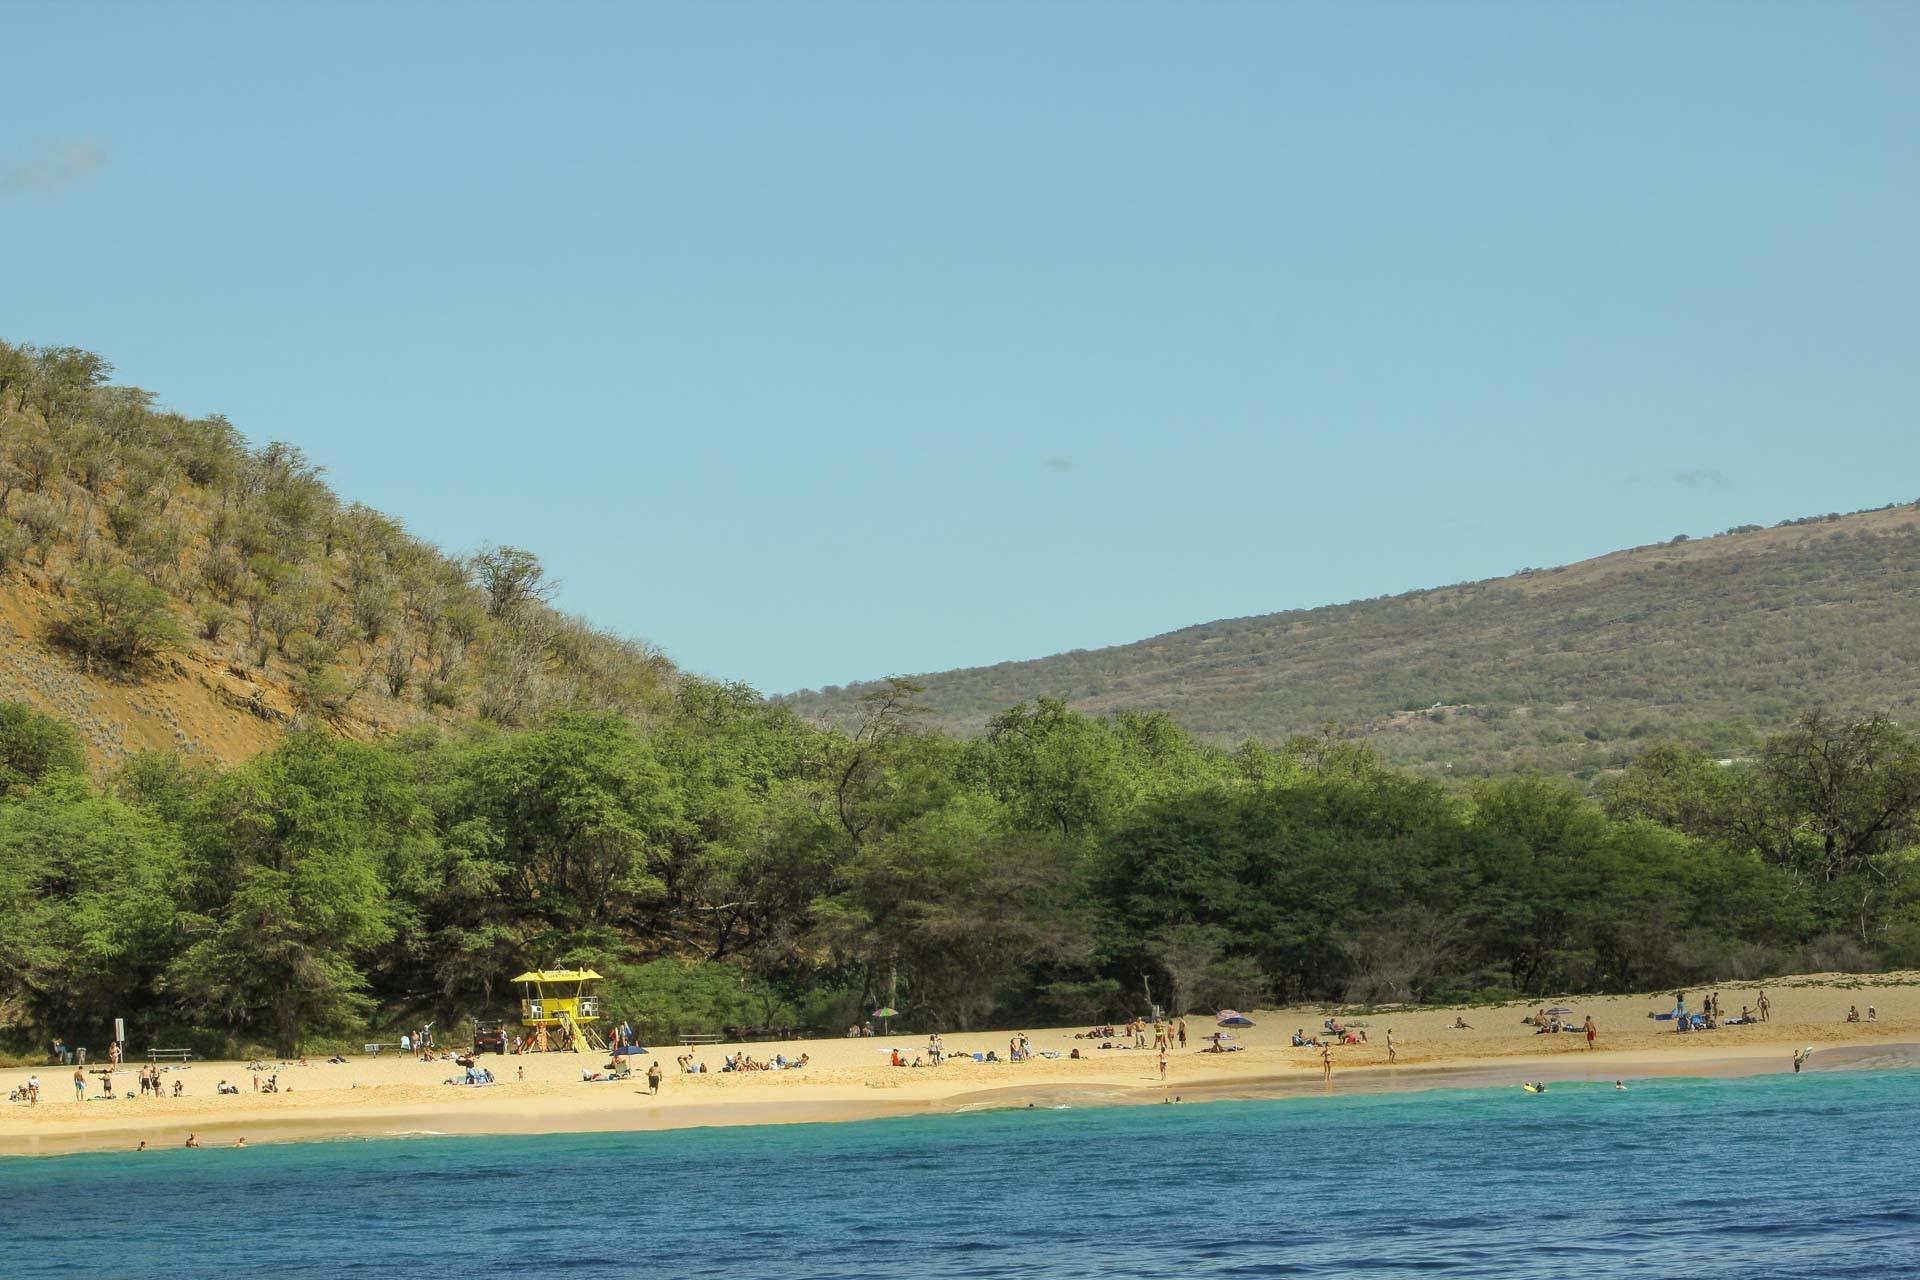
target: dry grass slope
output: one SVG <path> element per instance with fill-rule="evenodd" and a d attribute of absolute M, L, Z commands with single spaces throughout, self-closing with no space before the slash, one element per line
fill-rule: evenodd
<path fill-rule="evenodd" d="M 481 719 L 505 725 L 530 723 L 555 706 L 581 706 L 645 717 L 665 705 L 677 673 L 658 652 L 549 608 L 538 560 L 512 547 L 456 558 L 409 534 L 400 520 L 338 499 L 305 455 L 282 443 L 254 449 L 222 418 L 191 419 L 156 409 L 148 392 L 108 384 L 110 366 L 89 352 L 0 344 L 0 699 L 24 701 L 75 724 L 101 767 L 144 749 L 174 749 L 230 764 L 271 746 L 292 724 L 317 720 L 350 737 L 371 738 L 416 724 Z"/>
<path fill-rule="evenodd" d="M 1200 736 L 1226 744 L 1253 737 L 1274 741 L 1329 726 L 1367 740 L 1391 763 L 1455 778 L 1534 769 L 1588 778 L 1619 765 L 1647 738 L 1677 738 L 1732 757 L 1814 706 L 1883 711 L 1911 720 L 1920 692 L 1920 507 L 1901 506 L 1622 551 L 1564 567 L 1350 604 L 1209 623 L 1123 646 L 915 677 L 946 727 L 976 733 L 994 713 L 1020 700 L 1057 695 L 1092 713 L 1126 707 L 1167 711 Z M 793 695 L 800 713 L 844 721 L 866 685 Z"/>

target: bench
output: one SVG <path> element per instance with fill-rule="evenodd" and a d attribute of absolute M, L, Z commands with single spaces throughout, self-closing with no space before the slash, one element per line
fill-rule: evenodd
<path fill-rule="evenodd" d="M 186 1048 L 149 1048 L 146 1053 L 150 1062 L 157 1063 L 163 1061 L 185 1063 L 190 1061 L 192 1057 L 191 1051 Z"/>
<path fill-rule="evenodd" d="M 363 1046 L 363 1052 L 368 1055 L 377 1057 L 385 1050 L 392 1049 L 397 1050 L 401 1046 L 396 1042 L 365 1042 Z"/>
<path fill-rule="evenodd" d="M 673 1043 L 687 1045 L 715 1045 L 727 1042 L 727 1037 L 717 1033 L 688 1033 L 674 1037 Z"/>

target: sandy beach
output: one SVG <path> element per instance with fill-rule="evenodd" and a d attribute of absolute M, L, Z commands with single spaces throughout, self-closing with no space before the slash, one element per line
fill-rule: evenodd
<path fill-rule="evenodd" d="M 1012 1031 L 949 1033 L 943 1038 L 953 1059 L 936 1069 L 889 1066 L 889 1050 L 925 1058 L 926 1034 L 700 1047 L 707 1074 L 682 1075 L 674 1061 L 686 1048 L 654 1045 L 629 1081 L 582 1081 L 607 1063 L 604 1054 L 483 1056 L 499 1083 L 478 1088 L 443 1083 L 465 1072 L 451 1061 L 352 1056 L 347 1062 L 269 1063 L 258 1073 L 242 1062 L 198 1062 L 163 1070 L 169 1097 L 138 1096 L 137 1056 L 116 1075 L 116 1098 L 100 1099 L 97 1077 L 88 1074 L 89 1101 L 74 1101 L 71 1066 L 0 1069 L 0 1094 L 40 1077 L 40 1103 L 9 1102 L 0 1113 L 0 1156 L 180 1146 L 191 1131 L 205 1146 L 438 1134 L 519 1134 L 833 1121 L 1023 1106 L 1113 1105 L 1324 1093 L 1318 1050 L 1288 1044 L 1296 1027 L 1316 1035 L 1333 1010 L 1317 1006 L 1248 1011 L 1256 1026 L 1237 1032 L 1241 1053 L 1203 1053 L 1212 1018 L 1188 1017 L 1188 1047 L 1173 1052 L 1164 1086 L 1152 1049 L 1098 1048 L 1101 1041 L 1075 1038 L 1087 1028 L 1024 1029 L 1034 1049 L 1062 1057 L 982 1064 L 965 1055 L 992 1050 L 1005 1057 Z M 1367 1029 L 1369 1042 L 1335 1049 L 1333 1093 L 1664 1076 L 1728 1076 L 1790 1071 L 1793 1050 L 1812 1045 L 1811 1071 L 1920 1065 L 1920 972 L 1879 975 L 1806 975 L 1767 981 L 1771 1022 L 1682 1035 L 1647 1015 L 1672 1008 L 1672 992 L 1550 1000 L 1600 1027 L 1595 1049 L 1576 1032 L 1541 1036 L 1521 1020 L 1540 1003 L 1345 1014 L 1341 1021 Z M 802 1070 L 720 1073 L 723 1058 L 744 1048 L 755 1060 L 811 1055 Z M 1718 987 L 1727 1015 L 1756 1002 L 1756 985 Z M 656 1059 L 666 1072 L 659 1096 L 650 1096 L 641 1074 Z M 1848 1023 L 1847 1009 L 1872 1005 L 1878 1020 Z M 254 1092 L 254 1076 L 278 1076 L 279 1093 Z M 1385 1035 L 1391 1027 L 1397 1053 L 1389 1065 Z M 237 1096 L 216 1093 L 222 1080 L 240 1086 Z M 1711 987 L 1686 993 L 1695 1010 Z"/>

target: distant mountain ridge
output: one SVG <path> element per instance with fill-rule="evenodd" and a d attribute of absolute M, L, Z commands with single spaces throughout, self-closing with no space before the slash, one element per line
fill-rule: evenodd
<path fill-rule="evenodd" d="M 1808 518 L 1624 550 L 1558 568 L 1332 606 L 1205 623 L 1126 645 L 914 677 L 940 726 L 978 733 L 993 714 L 1019 701 L 1057 696 L 1090 713 L 1128 708 L 1166 711 L 1201 737 L 1228 744 L 1251 737 L 1272 741 L 1327 728 L 1367 740 L 1391 763 L 1458 777 L 1533 769 L 1589 777 L 1622 763 L 1643 739 L 1673 737 L 1734 755 L 1812 706 L 1880 710 L 1910 720 L 1920 699 L 1920 503 Z M 869 684 L 790 694 L 784 700 L 802 714 L 844 722 Z"/>

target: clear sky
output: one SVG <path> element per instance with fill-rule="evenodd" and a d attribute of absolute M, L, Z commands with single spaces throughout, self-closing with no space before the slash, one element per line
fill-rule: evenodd
<path fill-rule="evenodd" d="M 336 487 L 453 550 L 510 542 L 543 555 L 570 610 L 660 645 L 686 667 L 775 691 L 1125 642 L 1188 624 L 1489 576 L 1729 525 L 1919 498 L 1920 8 L 1911 5 L 631 4 L 9 4 L 0 104 L 0 338 L 92 348 L 176 410 L 225 413 L 255 441 L 291 440 L 327 467 Z"/>

